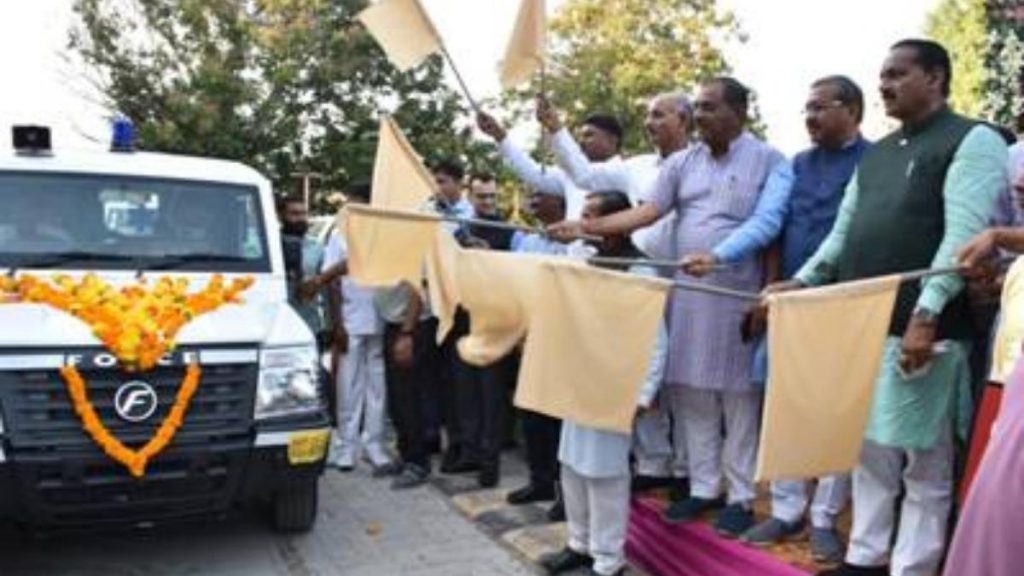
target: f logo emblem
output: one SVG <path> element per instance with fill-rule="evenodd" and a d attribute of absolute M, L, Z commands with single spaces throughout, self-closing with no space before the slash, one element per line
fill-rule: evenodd
<path fill-rule="evenodd" d="M 158 398 L 154 389 L 147 383 L 140 381 L 132 381 L 123 385 L 117 390 L 114 401 L 114 405 L 117 415 L 128 422 L 141 422 L 151 417 L 156 410 L 158 403 Z"/>

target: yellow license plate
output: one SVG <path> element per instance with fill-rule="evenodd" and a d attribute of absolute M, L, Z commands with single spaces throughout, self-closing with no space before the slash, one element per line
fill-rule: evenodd
<path fill-rule="evenodd" d="M 330 430 L 318 430 L 314 431 L 295 433 L 290 436 L 288 446 L 288 460 L 290 464 L 295 465 L 313 463 L 322 460 L 326 454 L 330 435 Z"/>

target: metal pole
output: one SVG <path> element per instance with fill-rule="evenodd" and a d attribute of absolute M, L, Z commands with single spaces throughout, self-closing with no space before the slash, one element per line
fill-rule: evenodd
<path fill-rule="evenodd" d="M 479 114 L 481 111 L 475 100 L 470 93 L 464 81 L 446 47 L 443 42 L 439 42 L 441 51 L 445 59 L 448 63 L 455 77 L 470 105 L 474 112 Z"/>
<path fill-rule="evenodd" d="M 545 235 L 544 230 L 523 225 L 500 221 L 496 221 L 459 217 L 447 215 L 437 215 L 442 221 L 507 230 L 520 231 Z M 596 242 L 601 240 L 601 236 L 581 235 L 577 238 Z"/>
<path fill-rule="evenodd" d="M 636 258 L 604 257 L 592 257 L 587 260 L 591 263 L 597 265 L 630 266 L 645 266 L 655 268 L 678 269 L 682 267 L 682 261 L 658 259 Z M 728 264 L 716 264 L 709 269 L 713 272 L 723 271 L 732 267 Z"/>
<path fill-rule="evenodd" d="M 677 281 L 673 281 L 673 287 L 676 289 L 707 293 L 717 295 L 741 299 L 755 302 L 759 302 L 762 298 L 761 294 L 757 293 L 735 290 L 716 286 L 685 281 Z"/>

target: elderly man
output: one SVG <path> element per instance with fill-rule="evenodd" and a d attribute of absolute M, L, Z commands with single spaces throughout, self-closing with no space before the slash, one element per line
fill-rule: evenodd
<path fill-rule="evenodd" d="M 705 82 L 695 103 L 695 122 L 703 141 L 671 157 L 662 169 L 648 202 L 625 212 L 583 222 L 567 222 L 551 227 L 551 233 L 564 237 L 581 233 L 603 235 L 626 232 L 650 225 L 673 209 L 677 214 L 672 257 L 689 256 L 686 272 L 703 274 L 709 251 L 717 261 L 734 264 L 702 281 L 741 290 L 759 290 L 764 275 L 758 253 L 778 235 L 791 184 L 791 169 L 782 154 L 746 131 L 749 90 L 733 78 L 721 77 Z M 762 392 L 752 382 L 753 345 L 742 340 L 738 327 L 746 311 L 744 302 L 691 291 L 675 291 L 670 304 L 670 348 L 665 377 L 667 387 L 679 387 L 687 446 L 691 492 L 690 497 L 674 503 L 665 514 L 669 521 L 687 521 L 721 506 L 723 468 L 728 481 L 728 506 L 719 514 L 715 527 L 723 534 L 737 536 L 753 525 L 752 503 L 755 497 L 753 478 Z"/>
<path fill-rule="evenodd" d="M 653 152 L 630 157 L 621 162 L 591 162 L 562 124 L 558 113 L 546 98 L 538 97 L 538 120 L 552 136 L 551 147 L 558 161 L 578 187 L 590 190 L 627 190 L 634 205 L 647 202 L 662 166 L 669 156 L 689 146 L 693 112 L 690 100 L 681 92 L 658 94 L 649 102 L 645 122 L 646 133 L 654 148 Z M 664 389 L 660 400 L 636 421 L 634 455 L 637 463 L 632 488 L 637 491 L 672 485 L 679 494 L 688 493 L 686 446 L 680 399 L 677 386 Z M 636 231 L 632 235 L 633 243 L 647 255 L 656 258 L 668 257 L 671 253 L 671 238 L 674 222 L 671 216 L 666 216 L 653 225 Z"/>
<path fill-rule="evenodd" d="M 950 56 L 940 44 L 925 40 L 903 40 L 892 47 L 882 67 L 880 91 L 888 115 L 901 121 L 901 126 L 873 146 L 862 159 L 844 197 L 834 228 L 813 257 L 796 273 L 795 280 L 776 289 L 860 279 L 930 267 L 938 268 L 952 265 L 957 248 L 984 229 L 993 213 L 995 201 L 1005 185 L 1006 144 L 994 130 L 952 112 L 947 105 L 951 75 Z M 935 574 L 942 556 L 953 488 L 953 440 L 957 391 L 970 385 L 967 360 L 973 326 L 962 280 L 953 274 L 902 284 L 895 305 L 859 462 L 853 473 L 853 527 L 844 565 L 825 574 L 919 576 Z M 901 506 L 899 527 L 895 525 L 896 505 Z"/>

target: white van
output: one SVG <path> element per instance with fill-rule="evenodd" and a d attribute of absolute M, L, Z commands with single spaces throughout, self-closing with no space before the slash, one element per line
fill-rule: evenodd
<path fill-rule="evenodd" d="M 83 153 L 50 150 L 48 129 L 39 127 L 15 128 L 15 147 L 0 153 L 0 274 L 37 276 L 95 274 L 115 286 L 168 276 L 188 278 L 191 292 L 201 289 L 215 273 L 230 279 L 249 275 L 256 281 L 242 296 L 245 304 L 224 306 L 187 324 L 178 335 L 178 348 L 151 371 L 133 374 L 121 370 L 84 322 L 43 304 L 0 303 L 0 518 L 37 526 L 92 528 L 102 525 L 146 525 L 181 518 L 223 514 L 236 504 L 258 500 L 270 502 L 275 527 L 290 531 L 309 530 L 316 518 L 318 480 L 323 471 L 329 427 L 329 413 L 312 333 L 288 303 L 282 254 L 270 183 L 256 171 L 236 162 L 130 151 Z M 149 462 L 144 477 L 136 478 L 102 451 L 84 430 L 58 369 L 74 363 L 86 381 L 89 398 L 110 433 L 132 449 L 149 441 L 172 406 L 187 363 L 196 359 L 202 367 L 201 381 L 181 426 L 168 448 Z M 155 408 L 141 421 L 116 401 L 119 389 L 140 383 L 151 389 Z"/>

